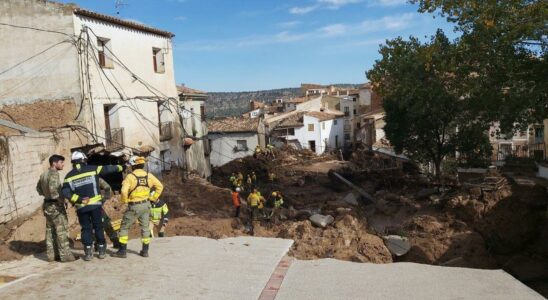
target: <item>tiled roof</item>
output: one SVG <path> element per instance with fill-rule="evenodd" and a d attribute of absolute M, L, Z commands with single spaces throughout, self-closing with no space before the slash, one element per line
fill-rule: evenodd
<path fill-rule="evenodd" d="M 332 113 L 320 112 L 314 111 L 310 111 L 312 112 L 306 112 L 305 115 L 319 119 L 321 121 L 325 121 L 335 119 L 340 117 L 344 114 Z"/>
<path fill-rule="evenodd" d="M 244 118 L 242 117 L 238 118 L 234 118 L 231 117 L 227 118 L 222 118 L 210 120 L 208 123 L 208 132 L 223 132 L 227 133 L 232 132 L 257 132 L 260 120 L 260 118 Z"/>
<path fill-rule="evenodd" d="M 129 21 L 107 15 L 102 14 L 84 9 L 78 8 L 74 10 L 74 14 L 95 19 L 135 29 L 142 31 L 151 33 L 166 37 L 171 38 L 175 36 L 173 33 L 155 28 L 134 22 Z"/>
<path fill-rule="evenodd" d="M 300 127 L 304 126 L 303 119 L 303 117 L 304 113 L 297 113 L 299 114 L 294 114 L 289 116 L 281 121 L 276 127 L 277 128 L 289 128 Z"/>
<path fill-rule="evenodd" d="M 194 89 L 181 85 L 179 86 L 178 84 L 177 89 L 178 93 L 181 94 L 207 94 L 206 92 Z"/>

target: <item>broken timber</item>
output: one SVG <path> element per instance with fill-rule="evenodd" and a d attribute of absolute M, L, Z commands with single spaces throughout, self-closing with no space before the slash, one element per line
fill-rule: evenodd
<path fill-rule="evenodd" d="M 346 179 L 342 176 L 336 172 L 333 172 L 333 173 L 337 178 L 350 187 L 355 190 L 364 198 L 370 202 L 371 202 L 375 203 L 375 199 L 364 190 Z"/>

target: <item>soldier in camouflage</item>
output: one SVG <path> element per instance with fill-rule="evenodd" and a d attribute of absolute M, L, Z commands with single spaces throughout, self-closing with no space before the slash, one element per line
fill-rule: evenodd
<path fill-rule="evenodd" d="M 41 175 L 37 185 L 37 192 L 44 197 L 43 211 L 46 218 L 46 237 L 47 255 L 48 261 L 53 261 L 57 259 L 63 262 L 70 262 L 76 260 L 69 247 L 68 224 L 68 220 L 64 200 L 60 194 L 60 190 L 62 185 L 58 172 L 64 168 L 64 157 L 59 155 L 53 155 L 49 158 L 50 168 Z"/>

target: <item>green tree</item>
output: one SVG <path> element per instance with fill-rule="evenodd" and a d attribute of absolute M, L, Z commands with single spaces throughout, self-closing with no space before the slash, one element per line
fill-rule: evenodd
<path fill-rule="evenodd" d="M 384 98 L 383 104 L 386 114 L 386 125 L 384 129 L 388 138 L 397 152 L 403 152 L 412 158 L 420 162 L 434 164 L 436 177 L 440 175 L 442 162 L 447 155 L 453 155 L 456 149 L 457 131 L 459 124 L 469 123 L 469 113 L 467 109 L 467 99 L 461 96 L 461 82 L 458 71 L 459 57 L 457 53 L 458 47 L 453 43 L 449 41 L 442 31 L 438 30 L 428 43 L 422 43 L 416 38 L 412 37 L 408 40 L 398 38 L 387 42 L 379 51 L 382 57 L 367 74 L 368 78 L 374 83 L 376 91 Z"/>
<path fill-rule="evenodd" d="M 418 3 L 420 12 L 437 12 L 455 24 L 455 29 L 462 34 L 458 42 L 459 64 L 458 72 L 462 82 L 462 95 L 466 95 L 470 109 L 475 111 L 474 115 L 485 122 L 499 122 L 503 133 L 510 134 L 516 130 L 523 130 L 528 124 L 538 122 L 548 117 L 548 36 L 548 28 L 546 24 L 548 17 L 548 1 L 507 0 L 502 1 L 458 0 L 411 0 L 412 3 Z"/>

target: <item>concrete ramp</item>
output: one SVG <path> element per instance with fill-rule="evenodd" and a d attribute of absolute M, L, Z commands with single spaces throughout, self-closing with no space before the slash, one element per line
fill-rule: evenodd
<path fill-rule="evenodd" d="M 287 274 L 276 299 L 315 299 L 419 299 L 423 300 L 430 299 L 434 300 L 445 299 L 522 299 L 545 299 L 543 297 L 508 274 L 501 270 L 485 270 L 443 267 L 409 263 L 381 264 L 366 264 L 347 262 L 329 259 L 312 261 L 294 261 Z"/>
<path fill-rule="evenodd" d="M 108 257 L 102 260 L 95 258 L 90 262 L 78 261 L 70 264 L 48 263 L 33 257 L 17 263 L 23 264 L 29 271 L 32 264 L 37 270 L 43 270 L 50 266 L 53 270 L 37 273 L 25 274 L 33 276 L 26 279 L 0 286 L 0 299 L 181 299 L 258 299 L 268 280 L 281 259 L 292 245 L 292 240 L 243 237 L 216 240 L 198 237 L 173 237 L 161 239 L 153 239 L 149 258 L 142 258 L 137 254 L 140 249 L 139 240 L 130 241 L 128 259 Z M 17 273 L 16 262 L 5 265 Z M 9 273 L 4 267 L 0 265 L 0 274 Z"/>

